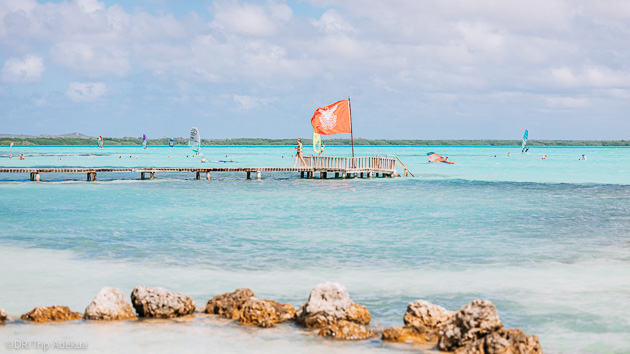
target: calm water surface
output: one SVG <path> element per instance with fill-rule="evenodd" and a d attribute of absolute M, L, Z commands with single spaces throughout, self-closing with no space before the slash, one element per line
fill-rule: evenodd
<path fill-rule="evenodd" d="M 245 173 L 213 173 L 213 181 L 196 181 L 193 174 L 156 174 L 157 179 L 140 181 L 137 174 L 99 174 L 99 182 L 85 183 L 83 174 L 42 174 L 43 183 L 24 182 L 28 175 L 0 173 L 0 306 L 15 316 L 41 305 L 64 304 L 81 313 L 102 286 L 115 286 L 129 294 L 135 285 L 161 286 L 193 296 L 201 307 L 214 295 L 247 286 L 260 296 L 301 306 L 314 285 L 327 280 L 344 283 L 356 303 L 365 304 L 373 316 L 374 327 L 400 325 L 408 302 L 422 298 L 454 310 L 477 298 L 493 300 L 505 325 L 539 335 L 545 352 L 630 352 L 630 148 L 532 148 L 527 156 L 516 147 L 354 147 L 358 155 L 397 154 L 417 178 L 337 180 L 305 180 L 292 173 L 263 174 L 263 181 L 245 180 Z M 210 348 L 239 352 L 256 350 L 301 352 L 340 351 L 411 351 L 413 346 L 384 344 L 377 340 L 358 343 L 330 343 L 286 324 L 270 330 L 248 329 L 220 319 L 201 317 L 179 323 L 152 321 L 95 324 L 10 325 L 1 330 L 0 337 L 50 339 L 68 338 L 88 342 L 91 350 L 112 352 L 158 350 L 193 352 Z M 0 147 L 0 167 L 190 167 L 205 166 L 184 147 L 105 147 Z M 206 147 L 203 154 L 213 162 L 209 166 L 292 166 L 292 147 Z M 456 164 L 427 164 L 426 153 L 434 150 Z M 347 155 L 350 147 L 326 147 L 327 155 Z M 24 161 L 8 158 L 8 153 L 27 155 Z M 585 153 L 587 161 L 578 160 Z"/>

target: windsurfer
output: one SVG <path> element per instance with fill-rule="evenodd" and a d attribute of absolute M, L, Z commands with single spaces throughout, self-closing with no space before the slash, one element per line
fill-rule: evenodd
<path fill-rule="evenodd" d="M 325 147 L 324 143 L 322 142 L 320 151 L 319 152 L 320 157 L 321 155 L 324 151 Z"/>

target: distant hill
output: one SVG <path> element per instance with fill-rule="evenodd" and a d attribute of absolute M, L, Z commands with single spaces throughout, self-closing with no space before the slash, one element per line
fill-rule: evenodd
<path fill-rule="evenodd" d="M 91 139 L 95 139 L 95 137 L 88 136 L 80 133 L 70 133 L 58 135 L 54 135 L 44 134 L 37 136 L 32 135 L 16 134 L 0 134 L 0 138 L 16 138 L 21 139 L 44 138 L 70 138 Z"/>
<path fill-rule="evenodd" d="M 359 138 L 354 140 L 354 145 L 371 146 L 516 146 L 520 147 L 522 140 L 501 140 L 493 139 L 471 140 L 397 140 L 375 139 L 363 139 Z M 8 145 L 12 142 L 16 145 L 97 145 L 96 138 L 77 133 L 71 133 L 57 136 L 46 135 L 36 136 L 0 134 L 0 145 Z M 240 146 L 260 146 L 264 145 L 279 146 L 294 146 L 297 142 L 293 139 L 236 138 L 238 139 L 202 139 L 202 145 L 207 146 L 231 145 Z M 527 146 L 630 146 L 630 140 L 529 140 Z M 141 145 L 141 137 L 134 137 L 112 138 L 104 137 L 104 146 L 119 145 Z M 341 145 L 351 145 L 350 139 L 327 139 L 323 141 L 328 146 Z M 169 138 L 165 137 L 158 139 L 148 139 L 148 145 L 168 145 Z M 187 138 L 177 137 L 174 144 L 180 146 L 189 144 Z M 311 139 L 303 138 L 302 142 L 306 146 L 313 144 Z"/>

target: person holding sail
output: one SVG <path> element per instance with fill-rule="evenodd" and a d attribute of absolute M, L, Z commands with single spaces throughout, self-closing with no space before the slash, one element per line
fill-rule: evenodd
<path fill-rule="evenodd" d="M 294 148 L 298 150 L 297 151 L 295 156 L 294 165 L 295 168 L 298 161 L 298 158 L 300 161 L 302 166 L 306 166 L 306 163 L 303 157 L 303 144 L 301 143 L 301 139 L 298 138 L 297 141 L 298 146 Z"/>

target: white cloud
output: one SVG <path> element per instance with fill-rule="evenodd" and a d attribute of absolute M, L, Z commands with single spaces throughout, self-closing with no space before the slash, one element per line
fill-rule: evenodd
<path fill-rule="evenodd" d="M 88 44 L 76 43 L 59 43 L 52 48 L 51 53 L 54 60 L 59 64 L 70 70 L 78 72 L 91 77 L 99 77 L 111 74 L 121 77 L 127 75 L 131 67 L 127 53 L 116 46 L 93 46 Z"/>
<path fill-rule="evenodd" d="M 583 108 L 588 106 L 592 103 L 588 98 L 582 97 L 543 97 L 547 105 L 552 108 Z"/>
<path fill-rule="evenodd" d="M 319 20 L 311 20 L 312 24 L 321 31 L 327 34 L 347 34 L 356 32 L 356 29 L 350 24 L 334 9 L 330 9 L 323 13 Z"/>
<path fill-rule="evenodd" d="M 238 95 L 234 94 L 232 97 L 234 102 L 236 103 L 238 107 L 246 111 L 265 105 L 273 101 L 269 99 L 264 99 L 259 97 L 244 95 Z"/>
<path fill-rule="evenodd" d="M 566 66 L 552 69 L 551 72 L 553 80 L 559 85 L 569 87 L 587 87 L 605 88 L 630 87 L 630 73 L 621 71 L 616 71 L 604 66 L 592 66 L 588 65 L 578 69 L 572 69 Z"/>
<path fill-rule="evenodd" d="M 77 4 L 82 8 L 84 12 L 89 13 L 105 9 L 105 4 L 96 0 L 76 0 Z"/>
<path fill-rule="evenodd" d="M 84 102 L 95 101 L 103 96 L 108 92 L 107 87 L 104 83 L 100 82 L 70 82 L 66 91 L 66 96 L 72 100 L 76 102 Z"/>
<path fill-rule="evenodd" d="M 231 3 L 219 2 L 214 3 L 214 19 L 213 24 L 217 27 L 231 33 L 242 35 L 261 36 L 270 36 L 276 33 L 279 22 L 287 21 L 291 17 L 291 13 L 287 12 L 286 5 L 273 4 L 272 8 L 254 4 L 234 2 Z"/>
<path fill-rule="evenodd" d="M 2 68 L 2 81 L 9 83 L 31 83 L 39 81 L 45 69 L 42 58 L 34 55 L 27 55 L 24 59 L 14 58 L 8 59 L 4 64 Z"/>

